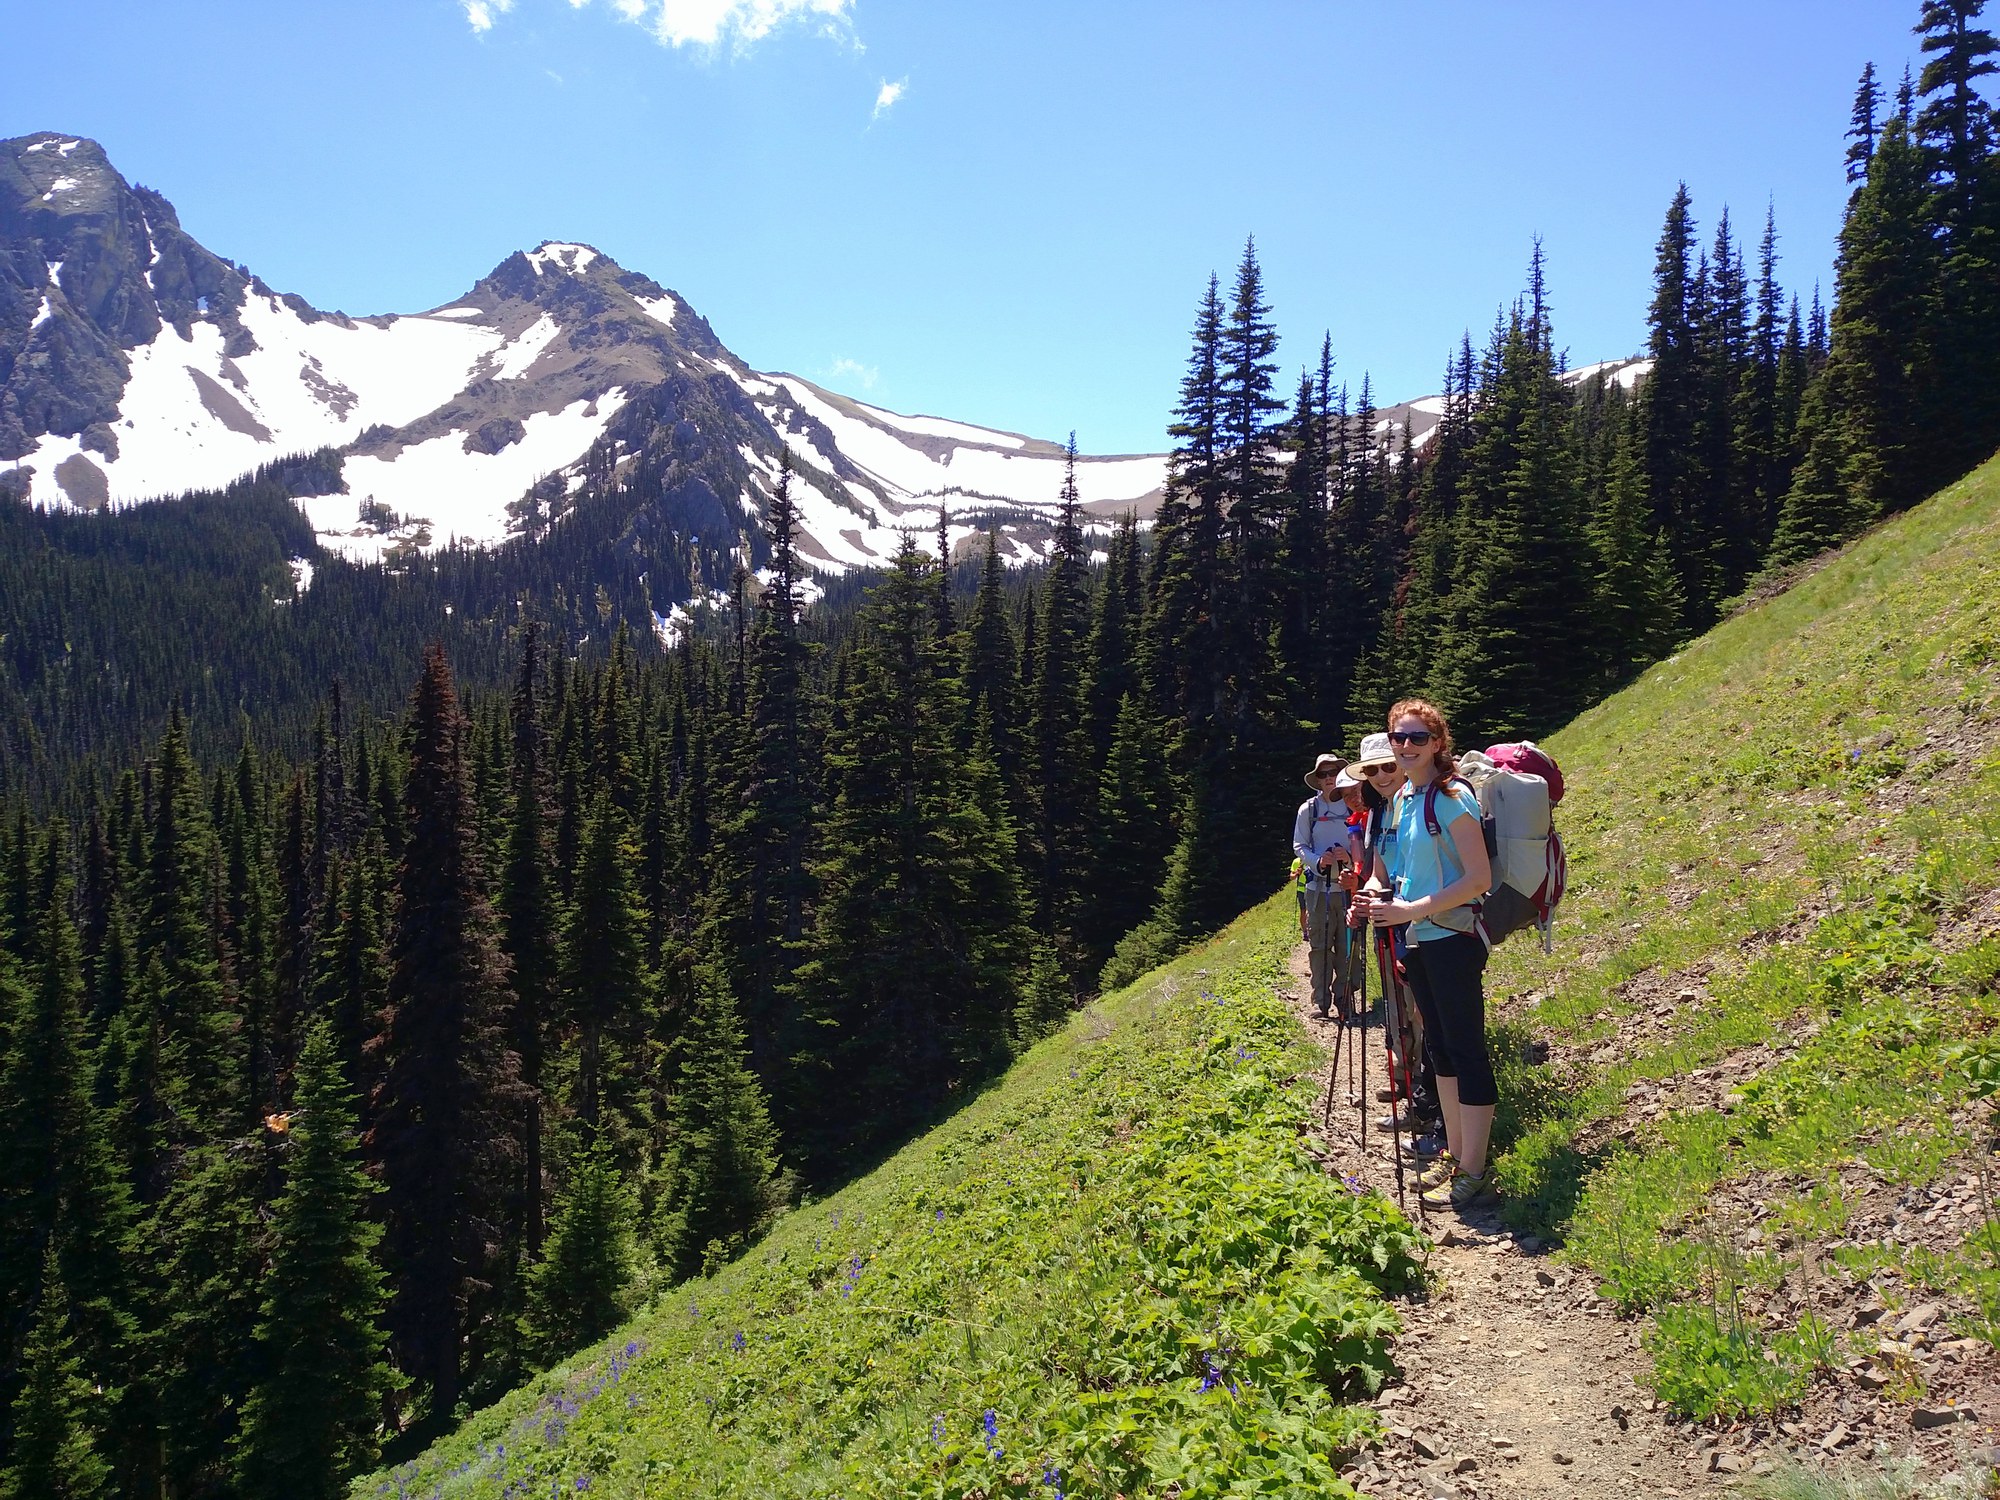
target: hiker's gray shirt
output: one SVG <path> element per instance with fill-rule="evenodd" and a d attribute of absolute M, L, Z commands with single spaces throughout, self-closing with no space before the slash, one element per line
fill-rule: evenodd
<path fill-rule="evenodd" d="M 1347 850 L 1347 810 L 1344 800 L 1329 801 L 1317 793 L 1300 806 L 1295 817 L 1293 848 L 1308 875 L 1317 875 L 1319 856 L 1329 850 Z"/>

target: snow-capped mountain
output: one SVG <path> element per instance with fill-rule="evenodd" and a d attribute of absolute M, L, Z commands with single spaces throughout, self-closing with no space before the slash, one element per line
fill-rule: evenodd
<path fill-rule="evenodd" d="M 299 497 L 324 545 L 359 558 L 458 540 L 488 545 L 557 524 L 582 493 L 616 491 L 640 465 L 673 480 L 677 516 L 706 510 L 751 526 L 789 448 L 810 558 L 832 571 L 885 559 L 903 529 L 929 532 L 944 501 L 959 539 L 992 519 L 1018 552 L 1038 551 L 1058 494 L 1064 454 L 1056 444 L 937 418 L 902 416 L 837 395 L 795 375 L 751 372 L 681 297 L 586 245 L 553 243 L 510 256 L 460 299 L 418 314 L 350 317 L 278 291 L 187 237 L 164 196 L 126 184 L 94 141 L 45 132 L 0 142 L 0 489 L 44 505 L 83 508 L 218 487 L 290 455 L 331 448 L 341 457 L 339 492 Z M 1150 512 L 1165 478 L 1164 456 L 1081 457 L 1078 486 L 1093 513 Z"/>

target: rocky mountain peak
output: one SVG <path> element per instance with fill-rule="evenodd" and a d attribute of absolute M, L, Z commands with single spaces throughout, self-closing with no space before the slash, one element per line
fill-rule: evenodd
<path fill-rule="evenodd" d="M 0 141 L 0 496 L 76 508 L 218 488 L 254 471 L 283 467 L 322 542 L 351 556 L 392 558 L 454 540 L 482 544 L 540 535 L 583 511 L 623 514 L 630 546 L 669 548 L 679 560 L 660 574 L 710 586 L 762 543 L 756 522 L 789 453 L 804 554 L 831 570 L 882 562 L 905 529 L 929 529 L 946 504 L 961 542 L 979 525 L 1001 525 L 1008 555 L 1039 556 L 1066 461 L 1060 446 L 936 417 L 902 417 L 824 390 L 798 376 L 752 372 L 681 296 L 588 244 L 553 239 L 507 256 L 458 299 L 423 312 L 350 317 L 277 290 L 190 239 L 164 196 L 124 180 L 95 142 L 54 131 Z M 1147 512 L 1164 474 L 1157 454 L 1083 460 L 1079 477 L 1093 515 Z M 324 452 L 327 459 L 285 466 L 288 457 Z"/>

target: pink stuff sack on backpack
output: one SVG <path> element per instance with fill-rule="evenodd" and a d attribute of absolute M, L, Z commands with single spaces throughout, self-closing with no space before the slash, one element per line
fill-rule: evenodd
<path fill-rule="evenodd" d="M 1499 769 L 1541 778 L 1548 785 L 1548 801 L 1551 807 L 1560 804 L 1565 789 L 1562 774 L 1554 759 L 1532 741 L 1497 744 L 1489 747 L 1485 755 Z"/>

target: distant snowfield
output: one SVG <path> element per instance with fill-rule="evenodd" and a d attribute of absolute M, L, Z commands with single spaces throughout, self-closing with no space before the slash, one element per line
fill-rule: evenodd
<path fill-rule="evenodd" d="M 809 482 L 795 482 L 803 526 L 832 564 L 872 564 L 893 554 L 902 530 L 933 531 L 938 505 L 964 518 L 999 508 L 1053 512 L 1059 504 L 1065 461 L 1061 452 L 1044 443 L 1029 451 L 1029 439 L 937 418 L 905 416 L 845 399 L 838 405 L 812 384 L 790 375 L 735 376 L 797 457 L 822 469 L 834 469 L 835 457 L 809 424 L 795 424 L 788 403 L 824 430 L 835 450 L 881 488 L 882 495 L 853 480 L 845 481 L 846 495 L 830 498 Z M 1079 456 L 1077 476 L 1080 501 L 1101 513 L 1127 508 L 1149 512 L 1167 478 L 1165 454 L 1100 458 Z M 970 523 L 948 528 L 953 544 L 980 529 Z"/>
<path fill-rule="evenodd" d="M 349 494 L 306 498 L 301 503 L 325 547 L 357 560 L 372 561 L 400 538 L 376 533 L 358 522 L 362 507 L 371 502 L 387 507 L 407 522 L 425 521 L 433 547 L 456 540 L 483 543 L 504 539 L 508 532 L 507 508 L 541 478 L 559 469 L 585 450 L 628 397 L 621 389 L 588 401 L 578 400 L 560 412 L 536 414 L 524 420 L 525 437 L 494 454 L 465 452 L 463 433 L 454 431 L 405 448 L 392 460 L 366 455 L 348 456 L 344 471 Z"/>
<path fill-rule="evenodd" d="M 131 374 L 112 430 L 119 454 L 84 454 L 105 475 L 112 501 L 136 500 L 222 486 L 279 457 L 352 442 L 371 425 L 402 426 L 434 410 L 466 387 L 483 358 L 514 359 L 523 351 L 494 329 L 420 314 L 367 323 L 308 322 L 275 297 L 252 295 L 245 301 L 241 319 L 259 347 L 234 361 L 224 354 L 224 333 L 210 321 L 195 321 L 187 338 L 170 325 L 131 354 Z M 38 502 L 65 506 L 69 498 L 54 478 L 58 464 L 82 451 L 76 438 L 50 435 L 18 462 L 35 470 L 31 497 Z"/>

